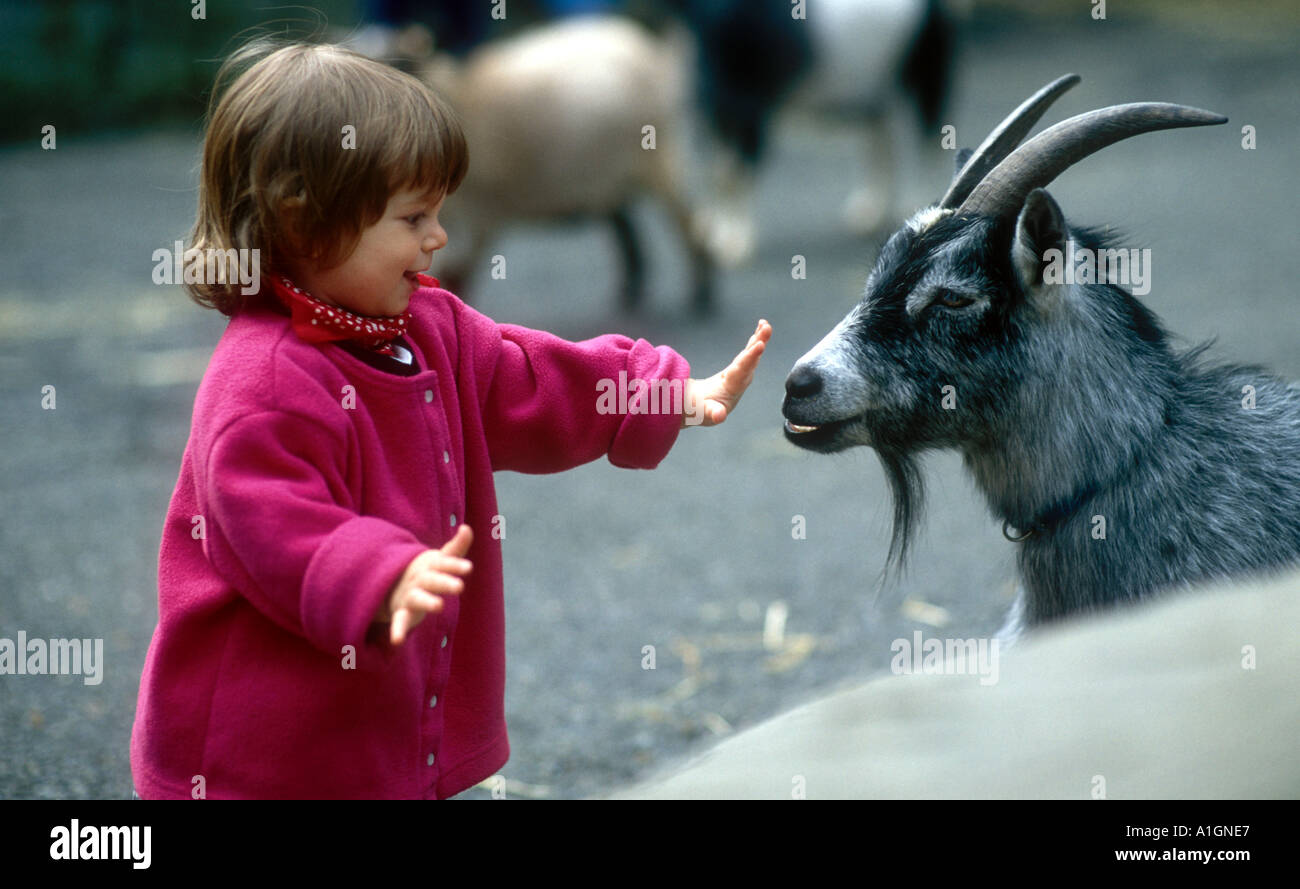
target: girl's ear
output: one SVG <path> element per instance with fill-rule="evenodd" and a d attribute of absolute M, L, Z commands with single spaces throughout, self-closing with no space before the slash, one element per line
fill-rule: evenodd
<path fill-rule="evenodd" d="M 304 209 L 306 205 L 306 194 L 300 191 L 298 194 L 282 199 L 278 208 L 280 219 L 280 228 L 286 243 L 287 250 L 296 257 L 305 256 L 307 251 L 303 248 L 307 239 L 304 232 Z"/>

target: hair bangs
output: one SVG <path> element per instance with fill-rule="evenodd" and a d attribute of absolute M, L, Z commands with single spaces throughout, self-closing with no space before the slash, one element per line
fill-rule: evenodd
<path fill-rule="evenodd" d="M 410 87 L 386 108 L 388 130 L 383 146 L 383 156 L 378 163 L 388 172 L 388 188 L 391 194 L 405 188 L 424 194 L 449 195 L 457 189 L 467 173 L 469 160 L 467 144 L 457 116 L 449 106 L 421 84 L 411 80 Z"/>

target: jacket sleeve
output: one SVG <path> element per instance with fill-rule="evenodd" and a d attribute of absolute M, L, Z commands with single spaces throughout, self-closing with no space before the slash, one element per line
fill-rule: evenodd
<path fill-rule="evenodd" d="M 355 645 L 359 669 L 387 668 L 396 652 L 381 625 L 372 626 L 373 616 L 410 561 L 427 548 L 410 532 L 389 522 L 356 514 L 344 479 L 347 459 L 346 434 L 294 413 L 272 410 L 248 414 L 230 423 L 213 439 L 197 490 L 200 506 L 207 519 L 206 555 L 216 570 L 268 618 L 328 654 L 342 658 L 344 645 Z"/>
<path fill-rule="evenodd" d="M 472 342 L 484 426 L 493 468 L 536 473 L 563 471 L 606 455 L 615 467 L 652 469 L 667 455 L 680 431 L 685 384 L 691 370 L 686 360 L 672 349 L 619 335 L 606 335 L 579 342 L 567 341 L 547 332 L 494 322 L 462 303 L 460 310 L 461 343 Z M 618 399 L 620 384 L 625 391 L 639 390 L 645 393 L 640 399 Z"/>

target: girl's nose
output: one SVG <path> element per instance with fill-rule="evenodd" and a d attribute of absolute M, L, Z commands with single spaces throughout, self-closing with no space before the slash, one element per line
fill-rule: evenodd
<path fill-rule="evenodd" d="M 448 242 L 448 237 L 446 232 L 440 223 L 435 223 L 431 230 L 425 236 L 422 246 L 425 252 L 433 252 L 438 250 L 445 246 Z"/>

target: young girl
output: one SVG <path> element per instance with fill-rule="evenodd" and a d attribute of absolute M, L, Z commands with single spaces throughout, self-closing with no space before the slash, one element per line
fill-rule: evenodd
<path fill-rule="evenodd" d="M 232 275 L 185 285 L 195 300 L 231 316 L 196 396 L 192 428 L 164 528 L 159 567 L 159 618 L 143 672 L 131 750 L 133 778 L 140 797 L 444 798 L 495 774 L 509 757 L 504 708 L 503 578 L 493 471 L 555 472 L 605 456 L 619 467 L 654 468 L 686 424 L 720 424 L 745 391 L 772 329 L 764 321 L 729 368 L 705 380 L 688 379 L 688 362 L 669 349 L 611 334 L 575 344 L 540 331 L 494 323 L 421 274 L 447 240 L 437 214 L 468 169 L 463 135 L 446 105 L 415 79 L 339 47 L 251 46 L 231 57 L 218 76 L 205 142 L 193 250 L 259 250 L 262 288 L 250 295 Z M 679 413 L 598 410 L 598 391 L 622 373 L 629 380 L 685 389 Z"/>

